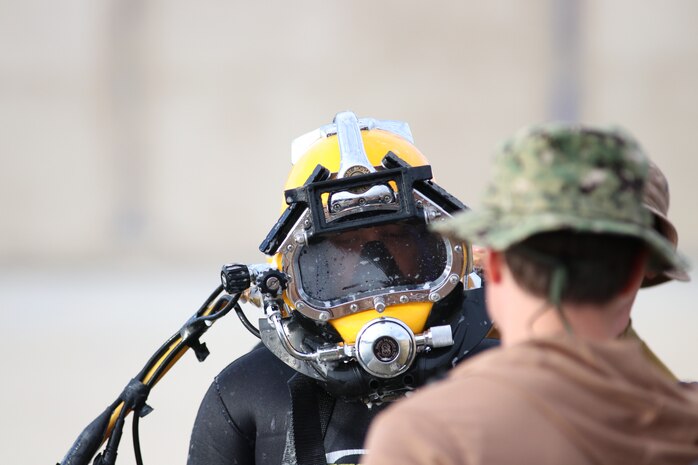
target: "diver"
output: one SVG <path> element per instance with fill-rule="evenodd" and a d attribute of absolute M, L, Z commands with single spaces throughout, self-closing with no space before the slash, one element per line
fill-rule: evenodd
<path fill-rule="evenodd" d="M 369 422 L 388 404 L 441 375 L 465 357 L 498 343 L 485 337 L 492 326 L 485 312 L 482 289 L 472 271 L 471 244 L 447 239 L 428 231 L 428 224 L 446 219 L 466 207 L 432 181 L 431 167 L 415 146 L 407 123 L 358 118 L 351 111 L 337 114 L 332 123 L 298 138 L 292 145 L 292 168 L 285 187 L 286 209 L 259 249 L 271 257 L 269 266 L 230 265 L 222 271 L 228 283 L 260 282 L 256 292 L 247 292 L 246 299 L 261 301 L 260 292 L 266 295 L 266 319 L 260 319 L 260 345 L 225 368 L 215 379 L 203 400 L 192 431 L 188 464 L 345 464 L 359 462 Z"/>

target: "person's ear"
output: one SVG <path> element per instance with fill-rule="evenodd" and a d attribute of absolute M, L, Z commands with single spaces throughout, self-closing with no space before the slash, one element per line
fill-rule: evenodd
<path fill-rule="evenodd" d="M 502 252 L 495 251 L 488 248 L 484 251 L 483 257 L 485 277 L 485 283 L 499 283 L 502 279 L 502 270 L 504 257 Z"/>

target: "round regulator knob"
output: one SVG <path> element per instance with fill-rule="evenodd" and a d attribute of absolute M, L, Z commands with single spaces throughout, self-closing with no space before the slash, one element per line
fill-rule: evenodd
<path fill-rule="evenodd" d="M 371 321 L 364 325 L 357 336 L 356 347 L 356 356 L 360 365 L 370 374 L 382 378 L 391 378 L 403 373 L 411 366 L 416 355 L 416 341 L 413 333 L 407 325 L 398 319 L 386 317 Z"/>
<path fill-rule="evenodd" d="M 263 274 L 258 280 L 258 285 L 261 292 L 268 295 L 277 296 L 281 294 L 284 289 L 286 289 L 288 282 L 288 277 L 282 272 L 274 269 L 270 269 Z"/>
<path fill-rule="evenodd" d="M 222 267 L 221 274 L 221 281 L 226 292 L 230 294 L 238 294 L 248 289 L 250 286 L 251 281 L 249 269 L 246 265 L 233 263 L 234 264 L 227 264 Z"/>

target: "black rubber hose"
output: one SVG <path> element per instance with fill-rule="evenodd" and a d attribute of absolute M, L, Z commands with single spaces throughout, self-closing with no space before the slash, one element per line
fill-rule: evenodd
<path fill-rule="evenodd" d="M 254 326 L 247 318 L 239 304 L 235 302 L 234 308 L 236 313 L 244 327 L 251 333 L 259 339 L 261 339 L 260 330 Z"/>
<path fill-rule="evenodd" d="M 115 402 L 90 423 L 80 434 L 73 444 L 68 452 L 60 463 L 60 465 L 88 465 L 91 460 L 99 449 L 104 439 L 110 420 L 112 414 L 118 403 Z"/>
<path fill-rule="evenodd" d="M 103 452 L 94 463 L 97 465 L 115 465 L 118 453 L 118 449 L 122 435 L 125 418 L 127 414 L 127 408 L 122 408 L 113 428 L 106 446 Z"/>
<path fill-rule="evenodd" d="M 196 313 L 197 315 L 201 315 L 206 310 L 216 297 L 218 297 L 224 289 L 224 288 L 223 284 L 219 285 L 205 301 Z"/>
<path fill-rule="evenodd" d="M 138 380 L 143 380 L 154 364 L 164 355 L 171 345 L 180 336 L 179 332 L 172 335 L 149 359 L 136 377 Z M 202 314 L 216 297 L 220 295 L 223 290 L 223 286 L 219 285 L 208 297 L 197 311 L 196 314 L 198 316 Z"/>
<path fill-rule="evenodd" d="M 179 354 L 182 350 L 187 348 L 188 346 L 185 341 L 181 341 L 168 355 L 158 368 L 150 379 L 146 384 L 150 386 L 154 385 L 159 379 L 172 362 Z M 239 295 L 234 295 L 221 310 L 214 310 L 210 316 L 197 318 L 205 321 L 208 320 L 214 320 L 221 317 L 229 312 L 230 310 L 237 302 Z"/>
<path fill-rule="evenodd" d="M 164 354 L 177 337 L 179 337 L 179 333 L 175 333 L 153 354 L 136 377 L 137 379 L 142 380 L 150 369 Z M 195 315 L 200 315 L 207 309 L 210 304 L 223 290 L 223 286 L 219 285 L 208 297 L 197 311 Z"/>
<path fill-rule="evenodd" d="M 140 442 L 139 433 L 139 421 L 140 417 L 138 414 L 134 413 L 132 421 L 132 432 L 133 440 L 134 454 L 136 462 L 136 465 L 143 465 Z"/>
<path fill-rule="evenodd" d="M 103 442 L 113 414 L 122 400 L 117 399 L 85 428 L 80 434 L 62 460 L 59 465 L 88 465 L 99 449 Z M 208 309 L 210 305 L 224 290 L 222 283 L 210 295 L 204 302 L 196 313 L 198 319 L 206 321 L 214 321 L 228 313 L 237 303 L 239 295 L 222 298 L 220 302 L 226 302 L 222 309 L 212 311 L 211 315 L 201 316 Z M 104 455 L 100 458 L 103 464 L 105 459 L 110 460 L 107 456 L 113 454 L 114 461 L 124 419 L 128 410 L 124 405 L 110 436 Z M 150 358 L 136 377 L 140 382 L 152 368 L 170 348 L 176 339 L 182 335 L 178 332 L 171 336 Z M 152 386 L 163 374 L 165 370 L 186 345 L 181 341 L 170 353 L 151 378 L 148 385 Z M 140 446 L 138 436 L 138 424 L 137 415 L 134 415 L 134 448 L 138 447 L 137 456 L 138 465 L 142 465 L 142 457 L 140 457 Z"/>

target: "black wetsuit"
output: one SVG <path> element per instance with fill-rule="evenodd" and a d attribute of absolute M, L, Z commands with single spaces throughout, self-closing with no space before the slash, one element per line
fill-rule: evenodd
<path fill-rule="evenodd" d="M 217 376 L 203 399 L 192 433 L 187 465 L 223 465 L 352 464 L 359 463 L 366 433 L 372 418 L 389 404 L 369 407 L 361 401 L 346 401 L 332 397 L 313 380 L 295 371 L 272 354 L 266 347 L 259 345 L 249 353 L 234 361 Z M 498 341 L 483 338 L 489 326 L 485 312 L 482 291 L 468 293 L 471 298 L 453 297 L 462 304 L 463 314 L 453 316 L 454 336 L 458 342 L 450 349 L 435 350 L 431 354 L 422 356 L 423 361 L 430 357 L 436 360 L 442 374 L 453 364 L 468 356 L 497 344 Z"/>
<path fill-rule="evenodd" d="M 288 383 L 294 376 L 303 377 L 282 362 L 262 345 L 233 362 L 217 376 L 203 400 L 192 433 L 188 461 L 188 465 L 220 465 L 273 464 L 292 463 L 290 442 L 288 436 L 291 419 L 291 397 Z M 324 444 L 328 463 L 358 463 L 369 422 L 386 405 L 369 408 L 362 402 L 337 400 L 326 395 L 319 399 L 325 409 L 329 409 L 329 418 L 324 421 Z"/>

